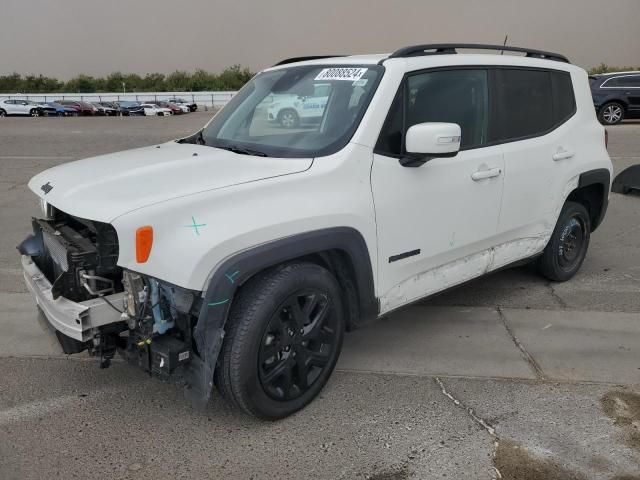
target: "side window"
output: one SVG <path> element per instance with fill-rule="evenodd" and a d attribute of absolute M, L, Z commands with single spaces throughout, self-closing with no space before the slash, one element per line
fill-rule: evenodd
<path fill-rule="evenodd" d="M 542 134 L 551 129 L 554 123 L 553 114 L 553 100 L 551 80 L 551 72 L 539 70 L 515 69 L 497 69 L 496 74 L 496 102 L 495 106 L 496 116 L 496 131 L 497 138 L 491 139 L 503 142 L 520 138 Z"/>
<path fill-rule="evenodd" d="M 574 92 L 570 74 L 566 72 L 553 71 L 551 74 L 553 97 L 553 117 L 555 126 L 563 123 L 575 113 L 576 107 Z"/>
<path fill-rule="evenodd" d="M 602 87 L 617 88 L 624 88 L 631 85 L 629 81 L 630 77 L 614 77 L 607 80 L 607 81 L 603 83 Z"/>
<path fill-rule="evenodd" d="M 640 75 L 635 75 L 637 76 L 631 76 L 627 78 L 627 83 L 629 87 L 633 87 L 640 88 Z"/>
<path fill-rule="evenodd" d="M 404 134 L 409 127 L 416 124 L 430 122 L 448 122 L 458 124 L 461 128 L 462 137 L 461 144 L 462 149 L 480 146 L 487 142 L 488 120 L 488 83 L 486 70 L 462 69 L 446 71 L 434 71 L 411 75 L 406 78 L 394 101 L 375 149 L 382 154 L 402 155 Z"/>

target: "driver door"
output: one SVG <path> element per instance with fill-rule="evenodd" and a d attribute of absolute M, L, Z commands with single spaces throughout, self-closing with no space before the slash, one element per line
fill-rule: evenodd
<path fill-rule="evenodd" d="M 487 70 L 475 68 L 471 69 L 440 70 L 414 73 L 407 75 L 390 111 L 374 153 L 371 181 L 376 213 L 379 264 L 378 287 L 382 313 L 480 275 L 489 268 L 492 247 L 496 236 L 503 186 L 504 161 L 501 146 L 487 146 L 489 103 Z M 411 125 L 425 122 L 451 122 L 461 126 L 461 151 L 453 158 L 433 158 L 420 167 L 403 167 L 399 161 L 404 151 L 404 134 Z"/>

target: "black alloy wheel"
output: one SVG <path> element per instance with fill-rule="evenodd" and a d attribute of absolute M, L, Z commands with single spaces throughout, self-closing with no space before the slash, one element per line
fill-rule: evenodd
<path fill-rule="evenodd" d="M 345 327 L 342 296 L 337 280 L 327 269 L 315 264 L 302 262 L 281 265 L 256 275 L 242 286 L 231 307 L 223 344 L 215 371 L 215 384 L 225 399 L 248 413 L 264 419 L 276 419 L 285 417 L 301 409 L 317 396 L 330 376 L 340 353 Z"/>
<path fill-rule="evenodd" d="M 258 361 L 259 377 L 265 392 L 271 397 L 277 400 L 291 400 L 299 397 L 311 388 L 329 362 L 337 346 L 337 342 L 335 333 L 338 326 L 337 318 L 332 313 L 333 308 L 326 294 L 316 289 L 308 289 L 294 293 L 281 304 L 269 322 L 261 342 Z"/>

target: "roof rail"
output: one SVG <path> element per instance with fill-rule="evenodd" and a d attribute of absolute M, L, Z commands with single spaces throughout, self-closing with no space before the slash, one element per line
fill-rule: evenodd
<path fill-rule="evenodd" d="M 305 56 L 288 58 L 281 61 L 272 66 L 275 66 L 273 67 L 287 64 L 311 60 L 315 60 L 328 58 L 343 57 L 347 55 L 320 55 L 318 56 Z"/>
<path fill-rule="evenodd" d="M 469 49 L 486 50 L 505 51 L 526 53 L 527 58 L 528 57 L 552 60 L 570 63 L 567 57 L 563 55 L 555 53 L 525 48 L 500 45 L 478 44 L 464 44 L 429 44 L 409 46 L 400 49 L 391 54 L 388 58 L 395 58 L 417 56 L 440 54 L 456 54 L 458 49 Z"/>

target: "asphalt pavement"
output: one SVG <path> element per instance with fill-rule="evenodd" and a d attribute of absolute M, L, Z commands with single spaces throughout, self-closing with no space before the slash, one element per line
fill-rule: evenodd
<path fill-rule="evenodd" d="M 337 370 L 318 399 L 298 414 L 278 422 L 260 422 L 228 408 L 216 394 L 205 411 L 194 410 L 184 401 L 180 385 L 161 382 L 120 361 L 103 371 L 87 355 L 64 356 L 52 336 L 46 333 L 22 278 L 15 245 L 30 232 L 30 217 L 39 213 L 38 201 L 25 185 L 29 178 L 40 170 L 76 159 L 151 144 L 192 133 L 211 117 L 211 111 L 166 118 L 0 118 L 0 422 L 0 479 L 84 478 L 109 479 L 219 478 L 364 479 L 383 480 L 452 478 L 457 479 L 640 479 L 640 198 L 613 194 L 604 224 L 593 234 L 589 252 L 580 273 L 568 283 L 549 283 L 528 266 L 496 273 L 397 312 L 347 335 Z M 616 172 L 640 161 L 640 121 L 610 128 L 610 151 Z"/>

